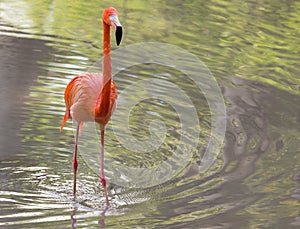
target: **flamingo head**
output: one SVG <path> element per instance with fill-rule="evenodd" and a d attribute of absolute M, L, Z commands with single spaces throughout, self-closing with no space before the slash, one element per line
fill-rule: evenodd
<path fill-rule="evenodd" d="M 118 18 L 118 13 L 116 9 L 112 7 L 109 7 L 104 10 L 102 17 L 104 23 L 110 26 L 114 29 L 116 40 L 117 45 L 119 45 L 121 41 L 122 37 L 122 26 L 119 21 Z"/>

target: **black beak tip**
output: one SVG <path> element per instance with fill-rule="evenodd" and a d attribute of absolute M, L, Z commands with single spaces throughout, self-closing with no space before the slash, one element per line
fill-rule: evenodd
<path fill-rule="evenodd" d="M 120 26 L 118 26 L 117 25 L 115 34 L 116 38 L 116 42 L 119 47 L 120 42 L 121 44 L 122 35 L 123 31 L 122 33 L 122 27 Z"/>

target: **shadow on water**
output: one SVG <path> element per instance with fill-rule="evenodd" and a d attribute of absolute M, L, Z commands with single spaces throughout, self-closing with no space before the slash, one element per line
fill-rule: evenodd
<path fill-rule="evenodd" d="M 26 98 L 30 91 L 29 88 L 35 81 L 37 76 L 42 72 L 37 63 L 49 51 L 49 47 L 46 46 L 44 42 L 40 40 L 21 38 L 10 36 L 0 36 L 1 51 L 0 74 L 1 79 L 0 90 L 1 95 L 0 100 L 1 107 L 0 114 L 1 121 L 0 128 L 1 133 L 0 140 L 0 156 L 15 154 L 20 152 L 21 143 L 22 138 L 18 136 L 17 130 L 21 128 L 22 123 L 25 121 L 20 108 L 26 100 Z"/>
<path fill-rule="evenodd" d="M 165 222 L 171 222 L 167 224 L 173 228 L 190 228 L 196 225 L 200 225 L 204 228 L 218 227 L 223 228 L 239 228 L 249 225 L 256 227 L 264 226 L 269 227 L 274 227 L 274 215 L 281 215 L 277 222 L 281 225 L 286 225 L 288 220 L 292 222 L 290 226 L 299 224 L 298 217 L 290 218 L 289 214 L 297 210 L 298 203 L 291 194 L 298 193 L 297 185 L 293 180 L 299 169 L 294 162 L 299 160 L 299 133 L 299 99 L 288 93 L 280 91 L 271 86 L 256 82 L 232 77 L 232 86 L 224 86 L 224 95 L 228 103 L 226 142 L 223 153 L 224 164 L 220 170 L 209 176 L 193 178 L 183 177 L 179 179 L 178 183 L 169 190 L 161 193 L 163 200 L 158 206 L 156 217 Z M 278 123 L 279 119 L 286 120 L 283 116 L 289 116 L 289 124 Z M 256 214 L 260 214 L 261 222 L 257 220 Z M 291 129 L 287 129 L 282 125 L 288 125 Z M 290 210 L 285 208 L 291 203 Z M 289 163 L 296 166 L 288 167 Z"/>

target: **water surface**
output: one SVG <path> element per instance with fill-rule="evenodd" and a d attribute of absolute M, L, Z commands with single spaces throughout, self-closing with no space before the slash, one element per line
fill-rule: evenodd
<path fill-rule="evenodd" d="M 299 162 L 300 134 L 299 25 L 300 5 L 298 1 L 229 2 L 220 0 L 183 2 L 173 1 L 131 1 L 91 3 L 87 1 L 56 2 L 24 1 L 2 1 L 0 5 L 1 14 L 0 37 L 1 51 L 0 106 L 1 128 L 0 147 L 0 228 L 196 228 L 299 228 L 300 173 Z M 121 47 L 142 42 L 166 42 L 184 49 L 200 58 L 210 70 L 220 86 L 226 106 L 226 133 L 222 149 L 215 163 L 202 174 L 198 170 L 211 133 L 211 113 L 203 92 L 185 75 L 172 66 L 162 66 L 155 64 L 142 64 L 120 71 L 114 78 L 120 92 L 130 85 L 141 80 L 154 79 L 157 84 L 151 85 L 158 94 L 167 93 L 165 81 L 178 85 L 188 96 L 197 112 L 200 132 L 197 144 L 189 163 L 178 173 L 166 182 L 152 187 L 134 187 L 109 183 L 110 208 L 105 211 L 105 202 L 97 171 L 98 165 L 96 160 L 93 167 L 83 156 L 86 152 L 82 149 L 79 158 L 78 193 L 75 199 L 72 194 L 72 165 L 73 135 L 71 121 L 61 134 L 59 128 L 64 112 L 63 94 L 66 84 L 76 75 L 86 71 L 100 59 L 102 50 L 101 11 L 111 3 L 119 10 L 120 20 L 125 30 Z M 161 145 L 148 154 L 142 154 L 126 149 L 115 135 L 113 122 L 108 125 L 106 139 L 106 152 L 115 163 L 136 167 L 150 167 L 173 156 L 181 135 L 188 136 L 194 134 L 192 129 L 190 133 L 182 133 L 179 116 L 171 105 L 160 99 L 147 99 L 138 102 L 131 111 L 129 122 L 132 133 L 140 141 L 147 140 L 151 131 L 148 127 L 159 128 L 161 123 L 150 121 L 163 120 L 167 133 Z M 119 99 L 119 107 L 144 94 L 141 90 L 127 101 Z M 107 173 L 113 172 L 111 168 L 106 167 Z M 183 149 L 193 143 L 187 142 Z M 112 44 L 113 50 L 118 48 Z M 178 101 L 174 95 L 174 102 Z"/>

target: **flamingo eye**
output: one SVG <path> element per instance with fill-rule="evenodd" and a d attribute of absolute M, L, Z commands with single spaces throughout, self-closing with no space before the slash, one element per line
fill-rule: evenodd
<path fill-rule="evenodd" d="M 112 21 L 113 21 L 115 16 L 113 15 L 109 15 L 109 20 Z"/>

